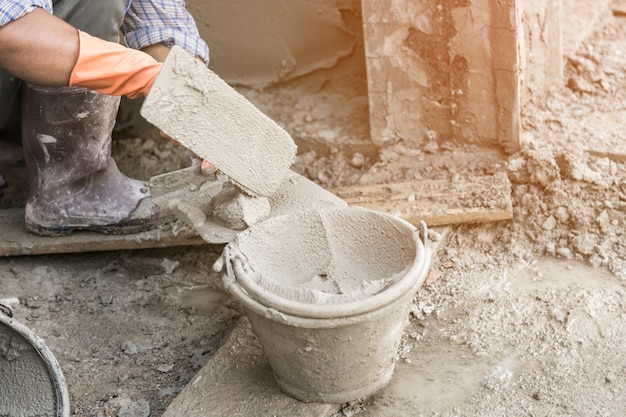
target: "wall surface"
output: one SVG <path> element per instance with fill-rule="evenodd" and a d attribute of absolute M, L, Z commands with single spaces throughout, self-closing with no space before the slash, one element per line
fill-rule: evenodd
<path fill-rule="evenodd" d="M 411 144 L 422 143 L 430 133 L 444 138 L 450 135 L 450 104 L 449 100 L 450 84 L 449 80 L 450 68 L 447 49 L 448 37 L 445 12 L 440 1 L 380 0 L 364 0 L 362 4 L 370 109 L 370 126 L 373 140 L 379 147 L 402 141 Z"/>
<path fill-rule="evenodd" d="M 519 130 L 519 106 L 517 60 L 517 47 L 518 25 L 515 0 L 467 0 L 463 1 L 395 0 L 362 0 L 370 103 L 370 117 L 372 140 L 380 146 L 400 141 L 410 148 L 420 148 L 433 139 L 439 142 L 452 140 L 486 146 L 502 146 L 512 150 L 516 149 Z"/>
<path fill-rule="evenodd" d="M 519 46 L 520 92 L 522 105 L 526 104 L 533 98 L 541 97 L 554 85 L 561 85 L 563 81 L 564 62 L 562 29 L 567 26 L 567 21 L 563 24 L 562 17 L 561 0 L 527 0 L 519 2 L 520 8 L 521 28 L 519 40 Z"/>
<path fill-rule="evenodd" d="M 518 148 L 519 126 L 519 74 L 517 50 L 520 24 L 518 19 L 517 6 L 518 0 L 468 0 L 454 2 L 449 6 L 450 21 L 449 57 L 452 69 L 451 74 L 452 118 L 453 138 L 458 141 L 486 146 L 500 146 L 509 151 L 514 151 Z"/>
<path fill-rule="evenodd" d="M 208 42 L 211 52 L 211 68 L 230 84 L 261 87 L 293 79 L 320 69 L 333 67 L 342 58 L 351 54 L 357 45 L 357 35 L 344 19 L 344 14 L 360 10 L 359 1 L 343 0 L 229 0 L 187 0 L 187 7 L 196 19 L 202 37 Z"/>

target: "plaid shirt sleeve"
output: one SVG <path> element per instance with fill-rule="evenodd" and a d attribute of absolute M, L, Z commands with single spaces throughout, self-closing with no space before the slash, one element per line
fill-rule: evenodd
<path fill-rule="evenodd" d="M 178 45 L 190 53 L 200 58 L 208 64 L 209 52 L 207 44 L 201 38 L 193 18 L 186 8 L 184 0 L 133 0 L 128 3 L 125 19 L 122 28 L 126 45 L 132 48 L 138 49 L 158 43 L 163 43 L 168 46 Z"/>
<path fill-rule="evenodd" d="M 49 12 L 52 13 L 52 0 L 0 0 L 0 27 L 17 19 L 33 11 L 37 6 Z"/>

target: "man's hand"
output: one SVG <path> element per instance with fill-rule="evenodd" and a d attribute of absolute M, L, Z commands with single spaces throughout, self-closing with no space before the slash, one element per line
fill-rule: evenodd
<path fill-rule="evenodd" d="M 162 64 L 146 53 L 128 48 L 121 45 L 94 37 L 84 32 L 79 31 L 79 38 L 80 42 L 79 55 L 71 74 L 69 82 L 69 86 L 82 86 L 106 94 L 119 96 L 124 95 L 130 98 L 135 98 L 147 95 L 160 71 Z"/>
<path fill-rule="evenodd" d="M 200 165 L 202 173 L 206 175 L 214 175 L 218 169 L 214 166 L 209 162 L 205 160 L 202 160 Z M 176 146 L 180 146 L 181 144 L 168 135 L 162 131 L 160 131 L 160 136 L 167 139 L 173 144 Z"/>

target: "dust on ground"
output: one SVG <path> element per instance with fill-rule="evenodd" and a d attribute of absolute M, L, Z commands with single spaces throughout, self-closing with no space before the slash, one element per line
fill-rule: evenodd
<path fill-rule="evenodd" d="M 513 155 L 449 145 L 416 150 L 395 146 L 375 155 L 367 144 L 367 100 L 363 94 L 348 96 L 320 87 L 314 94 L 297 83 L 269 92 L 242 91 L 305 146 L 294 168 L 325 187 L 424 178 L 461 179 L 465 176 L 507 172 L 513 186 L 514 214 L 513 221 L 453 227 L 443 242 L 425 287 L 416 295 L 391 386 L 371 398 L 345 405 L 339 415 L 386 416 L 406 415 L 425 416 L 617 416 L 626 408 L 626 239 L 626 145 L 623 124 L 626 114 L 626 20 L 607 15 L 590 39 L 568 58 L 566 86 L 555 88 L 547 98 L 524 109 L 523 151 Z M 16 316 L 47 341 L 63 368 L 69 386 L 73 416 L 158 416 L 214 352 L 242 310 L 219 290 L 218 278 L 209 272 L 222 247 L 209 245 L 201 247 L 0 259 L 1 297 L 17 297 Z M 122 169 L 139 179 L 181 167 L 189 155 L 156 136 L 115 142 L 114 153 Z M 350 152 L 331 145 L 345 140 L 355 145 Z"/>

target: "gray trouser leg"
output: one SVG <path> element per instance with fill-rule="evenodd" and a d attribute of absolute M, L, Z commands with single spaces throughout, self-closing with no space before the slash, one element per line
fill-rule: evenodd
<path fill-rule="evenodd" d="M 60 0 L 54 6 L 54 14 L 79 29 L 106 40 L 118 42 L 120 38 L 120 28 L 123 21 L 125 8 L 125 0 Z M 21 118 L 21 81 L 4 71 L 0 69 L 0 130 L 19 127 Z"/>
<path fill-rule="evenodd" d="M 21 85 L 22 81 L 3 70 L 0 70 L 0 130 L 19 128 L 20 122 Z"/>
<path fill-rule="evenodd" d="M 108 41 L 119 42 L 120 38 L 120 28 L 124 19 L 125 5 L 125 0 L 62 0 L 54 5 L 54 15 L 69 23 L 76 28 L 86 32 L 92 35 Z"/>

